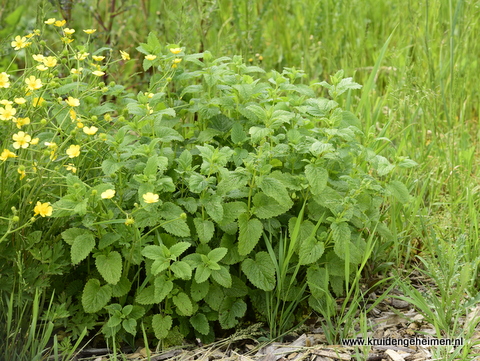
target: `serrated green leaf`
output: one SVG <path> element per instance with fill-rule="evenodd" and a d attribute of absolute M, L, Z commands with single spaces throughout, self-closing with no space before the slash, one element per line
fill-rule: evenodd
<path fill-rule="evenodd" d="M 191 245 L 189 242 L 179 242 L 175 244 L 169 249 L 171 256 L 177 258 L 181 256 Z"/>
<path fill-rule="evenodd" d="M 115 297 L 121 297 L 125 295 L 130 291 L 131 287 L 131 283 L 126 276 L 122 276 L 119 281 L 114 285 L 112 287 L 112 296 Z"/>
<path fill-rule="evenodd" d="M 128 316 L 133 319 L 138 319 L 142 317 L 145 313 L 145 309 L 141 306 L 135 305 L 132 308 L 132 309 Z"/>
<path fill-rule="evenodd" d="M 176 261 L 171 264 L 170 267 L 171 270 L 175 275 L 177 277 L 184 280 L 190 280 L 192 277 L 192 270 L 190 266 L 187 262 L 181 261 Z"/>
<path fill-rule="evenodd" d="M 62 237 L 67 244 L 72 245 L 75 241 L 76 237 L 79 236 L 87 234 L 93 234 L 89 230 L 82 228 L 77 228 L 73 227 L 68 229 L 61 233 Z"/>
<path fill-rule="evenodd" d="M 160 276 L 155 279 L 154 284 L 154 292 L 153 294 L 155 303 L 159 303 L 162 301 L 169 295 L 173 288 L 173 282 L 169 280 L 167 280 L 164 276 Z"/>
<path fill-rule="evenodd" d="M 210 329 L 209 323 L 207 317 L 202 313 L 198 313 L 188 319 L 194 328 L 194 329 L 201 334 L 206 335 L 209 333 Z"/>
<path fill-rule="evenodd" d="M 116 251 L 112 251 L 105 255 L 103 254 L 96 256 L 95 262 L 97 269 L 106 282 L 113 284 L 117 284 L 120 280 L 122 272 L 122 258 L 120 254 Z"/>
<path fill-rule="evenodd" d="M 198 283 L 202 283 L 206 281 L 210 276 L 212 271 L 208 268 L 202 263 L 196 268 L 195 277 L 195 281 Z"/>
<path fill-rule="evenodd" d="M 170 265 L 170 259 L 163 258 L 159 258 L 154 261 L 151 266 L 151 271 L 153 275 L 157 275 L 168 268 Z"/>
<path fill-rule="evenodd" d="M 107 159 L 103 161 L 101 166 L 102 168 L 103 173 L 108 176 L 114 174 L 120 169 L 124 166 L 124 162 L 119 162 L 112 159 Z"/>
<path fill-rule="evenodd" d="M 172 317 L 168 315 L 164 316 L 160 315 L 161 314 L 157 314 L 152 317 L 152 327 L 154 331 L 156 338 L 160 340 L 166 338 L 170 329 L 171 329 L 172 325 Z"/>
<path fill-rule="evenodd" d="M 347 222 L 335 222 L 330 225 L 330 227 L 332 231 L 333 240 L 336 242 L 349 242 L 351 237 L 351 232 Z"/>
<path fill-rule="evenodd" d="M 249 289 L 243 280 L 242 281 L 239 277 L 233 276 L 232 277 L 232 283 L 231 287 L 227 288 L 224 289 L 225 296 L 229 297 L 240 298 L 244 297 L 245 296 L 249 293 Z"/>
<path fill-rule="evenodd" d="M 136 302 L 143 305 L 148 305 L 156 303 L 155 294 L 155 287 L 152 285 L 145 288 L 138 293 L 135 299 Z"/>
<path fill-rule="evenodd" d="M 247 139 L 247 135 L 244 130 L 243 127 L 243 125 L 237 122 L 233 124 L 231 131 L 231 139 L 233 143 L 241 143 L 245 140 Z"/>
<path fill-rule="evenodd" d="M 122 322 L 122 326 L 126 332 L 130 333 L 130 334 L 135 336 L 136 334 L 136 329 L 137 323 L 135 319 L 129 318 L 128 319 L 124 319 Z"/>
<path fill-rule="evenodd" d="M 271 130 L 273 129 L 259 127 L 257 126 L 253 126 L 249 129 L 249 133 L 251 137 L 251 141 L 254 145 L 255 144 L 259 143 L 266 138 L 275 131 Z"/>
<path fill-rule="evenodd" d="M 272 260 L 270 256 L 267 252 L 262 251 L 262 252 L 257 253 L 254 260 L 250 258 L 246 259 L 242 262 L 241 269 L 251 283 L 258 288 L 266 291 L 270 291 L 274 289 L 276 281 L 275 274 L 275 267 Z"/>
<path fill-rule="evenodd" d="M 95 313 L 101 310 L 110 301 L 112 293 L 112 289 L 110 285 L 101 286 L 99 280 L 93 278 L 87 281 L 84 288 L 82 295 L 82 305 L 86 313 Z"/>
<path fill-rule="evenodd" d="M 190 151 L 186 149 L 181 154 L 176 160 L 179 166 L 179 171 L 185 172 L 191 170 L 192 162 L 193 158 L 191 153 Z"/>
<path fill-rule="evenodd" d="M 208 186 L 209 185 L 207 180 L 206 179 L 203 175 L 196 173 L 192 173 L 188 180 L 188 185 L 191 192 L 196 193 L 200 193 L 205 190 Z"/>
<path fill-rule="evenodd" d="M 203 220 L 199 218 L 195 218 L 194 223 L 200 242 L 204 243 L 208 243 L 212 238 L 215 230 L 215 227 L 212 221 L 207 220 Z"/>
<path fill-rule="evenodd" d="M 95 246 L 95 239 L 92 233 L 85 233 L 76 237 L 72 245 L 71 250 L 71 256 L 72 264 L 77 264 L 86 258 L 90 253 Z"/>
<path fill-rule="evenodd" d="M 141 252 L 143 256 L 149 259 L 155 260 L 159 259 L 162 260 L 166 258 L 167 256 L 167 249 L 164 245 L 160 246 L 154 245 L 147 245 Z"/>
<path fill-rule="evenodd" d="M 155 126 L 155 136 L 160 139 L 161 142 L 166 143 L 174 141 L 182 141 L 185 139 L 176 130 L 168 127 L 162 126 Z"/>
<path fill-rule="evenodd" d="M 263 227 L 262 223 L 256 218 L 249 219 L 248 214 L 243 214 L 238 217 L 239 231 L 239 236 L 238 249 L 240 255 L 247 255 L 254 249 L 260 238 L 262 233 Z"/>
<path fill-rule="evenodd" d="M 323 255 L 325 248 L 324 243 L 317 241 L 315 237 L 309 237 L 303 241 L 300 246 L 299 253 L 299 264 L 304 265 L 310 264 L 315 262 Z"/>
<path fill-rule="evenodd" d="M 293 203 L 290 198 L 289 194 L 285 186 L 281 181 L 277 179 L 272 177 L 266 176 L 261 179 L 259 186 L 267 196 L 274 198 L 278 203 L 282 205 L 290 208 Z"/>
<path fill-rule="evenodd" d="M 228 249 L 223 247 L 218 247 L 220 248 L 216 248 L 209 252 L 207 256 L 209 260 L 214 262 L 218 262 L 223 259 L 223 258 L 226 254 L 228 251 Z"/>
<path fill-rule="evenodd" d="M 183 316 L 188 316 L 192 315 L 193 311 L 193 306 L 190 299 L 187 294 L 183 292 L 179 292 L 177 295 L 173 296 L 172 300 L 174 304 L 177 308 L 177 313 L 178 313 Z"/>
<path fill-rule="evenodd" d="M 309 287 L 310 291 L 314 297 L 319 299 L 325 296 L 328 291 L 329 280 L 329 276 L 325 268 L 320 268 L 316 266 L 312 266 L 307 269 L 307 283 Z"/>
<path fill-rule="evenodd" d="M 98 245 L 98 249 L 102 250 L 103 249 L 109 246 L 114 243 L 120 239 L 121 239 L 121 235 L 117 233 L 105 233 L 101 238 Z"/>
<path fill-rule="evenodd" d="M 310 186 L 310 190 L 313 195 L 317 195 L 321 193 L 325 188 L 327 184 L 328 178 L 328 171 L 322 167 L 311 164 L 308 164 L 305 168 L 305 175 L 308 181 Z"/>
<path fill-rule="evenodd" d="M 247 305 L 242 299 L 238 299 L 227 297 L 222 302 L 219 309 L 219 322 L 223 329 L 229 329 L 235 327 L 238 323 L 240 318 L 244 316 L 247 309 Z"/>
<path fill-rule="evenodd" d="M 410 195 L 408 190 L 406 186 L 401 182 L 396 180 L 392 180 L 386 187 L 396 199 L 400 202 L 404 204 L 408 202 L 410 199 Z"/>
<path fill-rule="evenodd" d="M 268 196 L 262 192 L 257 192 L 253 198 L 254 209 L 254 213 L 258 218 L 263 219 L 268 219 L 276 217 L 288 211 L 294 203 L 288 204 L 284 204 L 282 205 L 273 198 Z"/>
<path fill-rule="evenodd" d="M 194 280 L 193 279 L 190 288 L 190 296 L 191 296 L 193 300 L 197 302 L 201 300 L 207 295 L 209 290 L 210 284 L 207 280 L 207 282 L 198 283 Z"/>
<path fill-rule="evenodd" d="M 223 300 L 225 296 L 221 286 L 213 284 L 210 286 L 208 294 L 204 297 L 206 303 L 210 306 L 212 310 L 217 311 L 218 311 Z"/>
<path fill-rule="evenodd" d="M 181 237 L 189 237 L 190 235 L 190 230 L 185 220 L 181 219 L 177 219 L 165 223 L 161 225 L 164 230 L 169 233 L 176 236 Z"/>
<path fill-rule="evenodd" d="M 226 288 L 228 288 L 232 286 L 232 279 L 229 270 L 224 266 L 220 266 L 220 270 L 212 270 L 211 274 L 212 278 L 222 286 Z"/>
<path fill-rule="evenodd" d="M 214 195 L 206 198 L 207 199 L 202 199 L 202 203 L 204 206 L 207 213 L 215 222 L 220 223 L 222 220 L 224 216 L 224 211 L 222 203 L 223 203 L 223 199 L 218 196 Z"/>

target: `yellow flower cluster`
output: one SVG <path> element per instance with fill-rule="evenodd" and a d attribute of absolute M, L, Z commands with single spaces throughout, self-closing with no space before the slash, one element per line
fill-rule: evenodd
<path fill-rule="evenodd" d="M 44 71 L 49 69 L 47 68 L 52 68 L 56 66 L 57 62 L 57 58 L 50 56 L 46 57 L 41 54 L 36 54 L 32 56 L 34 60 L 41 63 L 36 68 L 41 71 Z"/>
<path fill-rule="evenodd" d="M 5 72 L 1 72 L 3 73 L 0 73 L 0 88 L 9 88 L 10 86 L 9 77 L 11 76 Z"/>

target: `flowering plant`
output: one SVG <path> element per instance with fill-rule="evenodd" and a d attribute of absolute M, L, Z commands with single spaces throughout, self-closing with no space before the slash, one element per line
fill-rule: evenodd
<path fill-rule="evenodd" d="M 373 234 L 388 241 L 391 236 L 379 210 L 385 195 L 392 195 L 402 202 L 408 201 L 408 190 L 398 181 L 387 182 L 387 175 L 397 166 L 412 166 L 408 161 L 396 165 L 362 145 L 358 139 L 360 123 L 353 113 L 341 109 L 335 98 L 361 87 L 340 72 L 332 78 L 332 83 L 302 84 L 303 73 L 293 68 L 267 74 L 261 68 L 244 64 L 240 57 L 214 59 L 210 53 L 188 54 L 178 45 L 163 46 L 153 33 L 137 49 L 143 56 L 143 68 L 151 74 L 146 90 L 133 94 L 114 82 L 104 84 L 113 63 L 129 61 L 131 54 L 106 48 L 91 50 L 88 42 L 77 45 L 79 31 L 68 28 L 63 20 L 49 19 L 44 22 L 59 34 L 58 52 L 39 41 L 39 31 L 15 38 L 11 45 L 17 52 L 24 51 L 28 66 L 19 73 L 0 72 L 0 196 L 1 200 L 0 243 L 6 261 L 0 273 L 14 267 L 5 283 L 13 289 L 20 274 L 23 283 L 33 285 L 55 298 L 56 321 L 75 337 L 99 325 L 107 338 L 135 336 L 143 323 L 150 336 L 166 341 L 191 336 L 213 341 L 215 323 L 228 330 L 236 326 L 247 312 L 247 294 L 254 308 L 261 310 L 279 275 L 274 260 L 278 247 L 275 242 L 294 233 L 297 244 L 291 255 L 299 267 L 288 294 L 305 291 L 304 283 L 308 284 L 308 303 L 316 310 L 329 290 L 340 295 L 351 272 L 362 264 L 368 252 L 366 239 Z M 317 90 L 321 85 L 331 90 L 332 99 L 317 97 Z M 22 271 L 27 263 L 35 272 L 25 275 Z M 83 30 L 90 38 L 95 29 Z M 262 241 L 268 233 L 271 244 Z M 33 292 L 31 287 L 20 292 Z"/>

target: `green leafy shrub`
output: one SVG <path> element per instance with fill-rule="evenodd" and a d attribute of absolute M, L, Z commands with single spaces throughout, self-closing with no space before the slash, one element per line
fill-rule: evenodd
<path fill-rule="evenodd" d="M 396 166 L 359 142 L 361 124 L 354 114 L 340 108 L 336 99 L 344 93 L 361 87 L 341 72 L 332 77 L 332 85 L 324 82 L 305 85 L 303 72 L 293 68 L 267 73 L 260 67 L 245 65 L 240 57 L 214 59 L 210 53 L 187 54 L 183 48 L 162 45 L 153 33 L 137 49 L 146 56 L 142 64 L 150 76 L 149 88 L 134 94 L 118 84 L 105 85 L 99 81 L 112 63 L 129 60 L 127 53 L 118 54 L 107 48 L 91 51 L 88 43 L 76 46 L 71 31 L 57 23 L 64 48 L 57 53 L 33 36 L 29 40 L 17 39 L 18 57 L 23 55 L 28 67 L 16 74 L 2 73 L 0 140 L 2 150 L 0 169 L 2 206 L 0 220 L 3 293 L 15 288 L 28 298 L 37 287 L 49 295 L 55 290 L 54 321 L 76 335 L 100 325 L 106 337 L 127 338 L 138 333 L 141 322 L 158 340 L 178 339 L 179 335 L 200 337 L 206 341 L 213 341 L 215 323 L 227 330 L 237 326 L 252 305 L 260 318 L 273 296 L 289 302 L 308 290 L 309 305 L 318 311 L 327 294 L 342 295 L 348 280 L 363 260 L 367 239 L 373 232 L 388 242 L 392 238 L 382 219 L 381 205 L 391 195 L 403 202 L 408 200 L 408 192 L 403 184 L 387 177 Z M 328 89 L 331 99 L 317 96 L 323 87 Z M 38 64 L 31 65 L 33 53 Z"/>

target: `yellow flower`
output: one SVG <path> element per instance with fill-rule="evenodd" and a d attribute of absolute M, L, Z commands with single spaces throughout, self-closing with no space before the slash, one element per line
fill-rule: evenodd
<path fill-rule="evenodd" d="M 182 50 L 182 48 L 173 48 L 169 49 L 171 53 L 177 55 L 175 54 L 179 54 Z"/>
<path fill-rule="evenodd" d="M 44 64 L 39 64 L 41 65 L 36 66 L 36 70 L 37 69 L 40 71 L 44 71 L 48 70 L 48 66 L 47 68 Z"/>
<path fill-rule="evenodd" d="M 38 136 L 37 138 L 33 138 L 30 142 L 31 145 L 35 145 L 38 144 L 39 140 Z"/>
<path fill-rule="evenodd" d="M 104 199 L 110 199 L 114 197 L 116 191 L 113 189 L 109 189 L 101 193 L 101 198 Z"/>
<path fill-rule="evenodd" d="M 41 79 L 38 79 L 33 75 L 26 79 L 25 80 L 26 85 L 27 83 L 27 88 L 30 90 L 35 90 L 40 89 L 43 85 Z"/>
<path fill-rule="evenodd" d="M 159 200 L 159 196 L 160 195 L 149 192 L 146 192 L 148 193 L 143 194 L 143 196 L 142 196 L 145 203 L 149 203 L 149 204 L 158 202 Z"/>
<path fill-rule="evenodd" d="M 90 35 L 96 32 L 96 29 L 87 29 L 83 30 L 85 33 Z"/>
<path fill-rule="evenodd" d="M 11 46 L 14 47 L 14 50 L 18 50 L 26 47 L 32 43 L 28 42 L 26 37 L 22 37 L 18 35 L 19 36 L 16 36 L 14 41 L 11 42 Z"/>
<path fill-rule="evenodd" d="M 30 124 L 30 118 L 28 117 L 24 117 L 26 118 L 19 118 L 13 119 L 13 122 L 16 123 L 17 128 L 21 129 L 22 126 Z"/>
<path fill-rule="evenodd" d="M 57 27 L 61 27 L 65 25 L 66 24 L 66 20 L 56 20 L 54 23 L 55 26 Z"/>
<path fill-rule="evenodd" d="M 82 52 L 77 54 L 76 55 L 76 59 L 79 60 L 85 60 L 88 56 L 89 55 L 91 54 L 86 52 Z"/>
<path fill-rule="evenodd" d="M 94 135 L 98 130 L 98 128 L 94 126 L 90 126 L 92 127 L 83 127 L 83 132 L 88 135 Z"/>
<path fill-rule="evenodd" d="M 95 71 L 93 71 L 92 74 L 97 76 L 99 77 L 105 75 L 105 72 L 97 70 Z"/>
<path fill-rule="evenodd" d="M 14 141 L 13 146 L 15 149 L 26 148 L 28 147 L 31 140 L 31 136 L 22 131 L 21 131 L 16 134 L 15 133 L 12 137 L 15 142 Z"/>
<path fill-rule="evenodd" d="M 0 104 L 5 105 L 10 105 L 14 103 L 6 99 L 2 99 L 1 101 L 0 99 Z"/>
<path fill-rule="evenodd" d="M 16 104 L 21 105 L 25 104 L 26 103 L 26 99 L 22 97 L 18 98 L 15 98 L 14 101 Z"/>
<path fill-rule="evenodd" d="M 4 161 L 8 159 L 9 158 L 13 158 L 17 157 L 17 155 L 9 150 L 8 149 L 4 149 L 0 155 L 0 160 Z"/>
<path fill-rule="evenodd" d="M 69 157 L 70 158 L 74 158 L 79 156 L 80 154 L 80 145 L 72 145 L 67 149 L 66 153 Z"/>
<path fill-rule="evenodd" d="M 31 56 L 33 57 L 33 59 L 38 62 L 43 62 L 44 58 L 45 59 L 44 55 L 40 54 L 35 54 Z"/>
<path fill-rule="evenodd" d="M 120 52 L 122 59 L 126 61 L 129 60 L 130 60 L 130 56 L 127 52 L 120 50 Z"/>
<path fill-rule="evenodd" d="M 3 73 L 0 73 L 0 88 L 9 88 L 10 86 L 9 77 L 11 76 L 5 72 L 1 72 Z"/>
<path fill-rule="evenodd" d="M 81 74 L 81 73 L 83 69 L 84 68 L 77 68 L 79 69 L 73 68 L 69 71 L 73 74 Z"/>
<path fill-rule="evenodd" d="M 63 30 L 66 35 L 73 35 L 71 34 L 75 33 L 75 29 L 65 28 Z"/>
<path fill-rule="evenodd" d="M 65 165 L 67 171 L 72 171 L 72 173 L 76 173 L 77 172 L 77 168 L 72 164 L 70 163 L 67 165 Z"/>
<path fill-rule="evenodd" d="M 32 105 L 35 107 L 42 106 L 45 101 L 46 100 L 42 97 L 35 97 L 34 99 L 33 97 Z"/>
<path fill-rule="evenodd" d="M 53 211 L 53 207 L 51 206 L 49 202 L 43 203 L 42 204 L 39 200 L 36 204 L 36 205 L 34 208 L 34 216 L 39 215 L 43 217 L 47 216 L 51 216 Z"/>
<path fill-rule="evenodd" d="M 101 61 L 105 59 L 105 56 L 100 56 L 92 55 L 93 60 L 97 61 Z"/>
<path fill-rule="evenodd" d="M 71 108 L 69 112 L 70 117 L 72 121 L 78 120 L 77 119 L 77 114 L 73 108 Z"/>
<path fill-rule="evenodd" d="M 0 107 L 0 120 L 9 120 L 13 118 L 16 113 L 16 109 L 14 108 L 9 104 L 6 104 L 4 108 Z"/>
<path fill-rule="evenodd" d="M 155 93 L 148 93 L 146 94 L 148 98 L 153 98 L 154 94 Z"/>
<path fill-rule="evenodd" d="M 24 177 L 25 179 L 26 174 L 25 169 L 20 167 L 17 170 L 17 171 L 20 175 L 19 179 L 22 180 Z"/>
<path fill-rule="evenodd" d="M 70 95 L 65 101 L 68 105 L 72 107 L 76 107 L 80 105 L 80 103 L 79 99 L 71 97 Z"/>
<path fill-rule="evenodd" d="M 66 43 L 64 44 L 69 44 L 73 42 L 74 40 L 74 39 L 67 37 L 61 37 L 62 42 Z"/>
<path fill-rule="evenodd" d="M 175 58 L 173 61 L 174 64 L 177 64 L 181 62 L 183 60 L 180 58 Z"/>
<path fill-rule="evenodd" d="M 34 36 L 39 36 L 40 34 L 40 30 L 38 29 L 34 29 L 32 33 L 28 33 L 30 34 L 26 35 L 26 38 L 30 39 L 31 38 Z"/>
<path fill-rule="evenodd" d="M 56 19 L 54 18 L 50 18 L 44 22 L 45 24 L 50 25 L 55 23 Z"/>
<path fill-rule="evenodd" d="M 77 124 L 77 127 L 81 129 L 85 126 L 84 125 L 80 120 Z"/>
<path fill-rule="evenodd" d="M 43 62 L 45 66 L 50 67 L 54 67 L 57 63 L 57 59 L 55 57 L 51 56 L 50 56 L 42 59 Z"/>
<path fill-rule="evenodd" d="M 150 55 L 145 56 L 145 59 L 151 61 L 155 60 L 157 57 L 158 56 L 154 55 L 148 54 Z"/>

